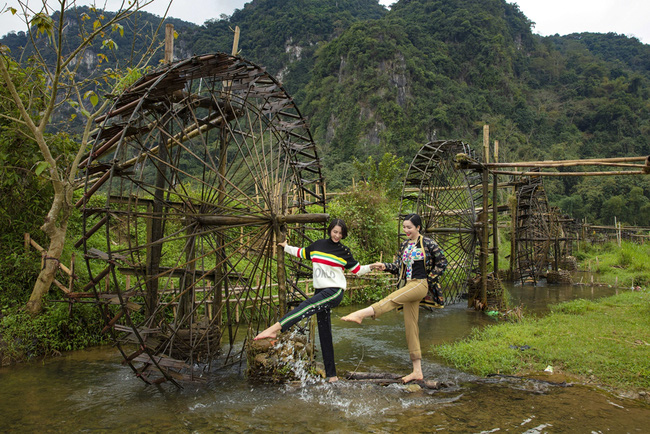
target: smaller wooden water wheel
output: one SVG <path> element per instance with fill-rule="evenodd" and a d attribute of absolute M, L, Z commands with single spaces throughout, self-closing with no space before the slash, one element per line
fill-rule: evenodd
<path fill-rule="evenodd" d="M 402 218 L 410 213 L 418 213 L 423 219 L 425 227 L 422 233 L 433 238 L 443 250 L 448 261 L 448 266 L 440 281 L 446 303 L 454 303 L 460 301 L 462 295 L 467 292 L 471 276 L 476 267 L 476 252 L 478 240 L 476 204 L 481 202 L 482 198 L 480 173 L 456 168 L 456 156 L 461 153 L 474 159 L 472 150 L 464 142 L 439 140 L 425 144 L 419 151 L 410 164 L 404 183 L 400 208 L 400 214 Z"/>
<path fill-rule="evenodd" d="M 516 266 L 521 284 L 536 284 L 540 277 L 546 272 L 550 259 L 551 245 L 553 238 L 552 232 L 551 213 L 549 208 L 546 194 L 540 177 L 528 177 L 524 183 L 518 186 L 517 193 L 517 199 L 515 233 L 515 250 Z"/>
<path fill-rule="evenodd" d="M 558 256 L 559 260 L 573 255 L 573 241 L 577 239 L 577 235 L 579 230 L 579 224 L 577 220 L 565 214 L 561 214 L 558 209 L 557 218 L 557 229 L 560 236 L 560 240 L 558 252 Z"/>
<path fill-rule="evenodd" d="M 324 235 L 325 206 L 319 160 L 313 140 L 301 114 L 281 84 L 260 67 L 238 57 L 220 53 L 182 60 L 140 79 L 116 99 L 109 113 L 102 118 L 94 147 L 82 165 L 86 172 L 85 193 L 77 205 L 83 208 L 84 235 L 77 245 L 83 247 L 91 281 L 86 288 L 94 294 L 126 364 L 146 383 L 196 379 L 212 368 L 228 365 L 241 356 L 244 346 L 235 346 L 249 335 L 275 321 L 291 303 L 306 298 L 297 283 L 300 277 L 311 274 L 311 270 L 299 261 L 285 260 L 284 252 L 276 243 L 287 236 L 293 245 L 305 245 Z"/>

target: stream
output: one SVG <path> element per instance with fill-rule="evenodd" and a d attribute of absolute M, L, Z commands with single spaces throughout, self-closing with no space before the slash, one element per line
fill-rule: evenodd
<path fill-rule="evenodd" d="M 495 323 L 491 318 L 460 303 L 430 312 L 420 310 L 420 330 L 425 378 L 438 380 L 449 385 L 438 390 L 423 389 L 414 391 L 397 384 L 386 386 L 341 381 L 332 385 L 320 381 L 299 385 L 267 385 L 250 383 L 244 376 L 244 366 L 238 365 L 215 373 L 207 383 L 178 389 L 170 385 L 148 386 L 135 378 L 129 368 L 121 365 L 121 355 L 110 346 L 69 353 L 57 358 L 0 369 L 0 432 L 190 432 L 194 433 L 223 432 L 445 432 L 489 433 L 494 432 L 534 433 L 576 432 L 581 433 L 619 433 L 648 432 L 650 424 L 650 406 L 641 402 L 618 397 L 601 390 L 579 385 L 564 387 L 551 383 L 508 377 L 479 378 L 447 367 L 426 351 L 430 346 L 465 338 L 472 329 Z M 335 308 L 332 315 L 335 350 L 339 375 L 346 371 L 410 373 L 401 312 L 391 312 L 376 320 L 367 320 L 361 325 L 342 322 L 339 318 L 361 306 Z M 605 287 L 554 285 L 533 287 L 509 286 L 512 305 L 524 305 L 526 314 L 542 315 L 548 311 L 548 304 L 579 298 L 593 299 L 614 294 L 616 289 Z"/>

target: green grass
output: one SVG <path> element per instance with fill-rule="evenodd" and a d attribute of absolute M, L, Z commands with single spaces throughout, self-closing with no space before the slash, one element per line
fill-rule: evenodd
<path fill-rule="evenodd" d="M 460 370 L 484 376 L 490 374 L 524 375 L 542 371 L 550 364 L 555 371 L 577 376 L 589 377 L 593 382 L 617 388 L 650 389 L 650 295 L 649 291 L 635 292 L 629 291 L 624 293 L 597 301 L 576 300 L 554 306 L 547 316 L 537 319 L 525 319 L 518 323 L 505 323 L 474 331 L 469 337 L 459 342 L 432 347 L 433 352 Z M 510 347 L 521 347 L 526 345 L 531 348 L 524 350 Z"/>
<path fill-rule="evenodd" d="M 638 244 L 624 241 L 620 248 L 614 243 L 606 243 L 601 245 L 585 244 L 576 255 L 581 264 L 581 269 L 594 272 L 596 279 L 603 283 L 628 288 L 638 285 L 644 287 L 650 286 L 650 244 Z"/>

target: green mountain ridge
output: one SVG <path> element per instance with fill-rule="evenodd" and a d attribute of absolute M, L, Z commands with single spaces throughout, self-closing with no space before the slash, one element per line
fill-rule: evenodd
<path fill-rule="evenodd" d="M 490 141 L 499 140 L 501 158 L 510 161 L 650 155 L 650 46 L 623 35 L 590 33 L 543 37 L 531 33 L 531 22 L 515 5 L 502 0 L 400 0 L 388 11 L 375 0 L 338 0 L 330 3 L 314 0 L 253 0 L 226 18 L 208 20 L 202 27 L 172 19 L 179 36 L 175 44 L 176 59 L 216 51 L 231 52 L 234 25 L 241 28 L 239 55 L 265 68 L 283 83 L 309 121 L 311 133 L 319 145 L 329 190 L 347 187 L 355 174 L 352 160 L 378 159 L 387 151 L 410 161 L 421 146 L 432 139 L 460 139 L 480 150 L 483 124 L 490 124 Z M 613 215 L 626 222 L 650 221 L 650 181 L 645 177 L 551 178 L 545 184 L 551 202 L 577 218 L 613 224 Z M 10 46 L 14 54 L 25 36 L 19 33 L 5 36 L 0 42 Z M 132 41 L 136 25 L 127 25 L 123 40 Z M 156 16 L 143 13 L 139 19 L 154 24 Z M 621 209 L 620 202 L 635 204 Z"/>

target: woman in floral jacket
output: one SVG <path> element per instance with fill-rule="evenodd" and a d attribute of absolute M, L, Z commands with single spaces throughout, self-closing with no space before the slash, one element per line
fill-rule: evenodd
<path fill-rule="evenodd" d="M 413 367 L 412 373 L 402 378 L 403 383 L 423 379 L 418 321 L 420 304 L 438 305 L 442 303 L 440 295 L 436 290 L 438 286 L 438 278 L 444 271 L 447 265 L 447 261 L 442 250 L 432 239 L 425 237 L 420 234 L 422 227 L 421 217 L 416 214 L 410 214 L 404 219 L 403 228 L 407 240 L 403 242 L 394 263 L 372 263 L 371 268 L 389 272 L 399 275 L 398 284 L 400 288 L 380 301 L 370 306 L 347 315 L 341 320 L 361 323 L 364 318 L 371 317 L 376 318 L 389 311 L 399 308 L 403 308 L 406 333 L 406 338 Z"/>

